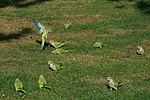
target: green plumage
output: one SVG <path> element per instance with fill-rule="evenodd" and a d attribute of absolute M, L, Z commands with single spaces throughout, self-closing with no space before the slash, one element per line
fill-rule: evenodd
<path fill-rule="evenodd" d="M 41 49 L 44 49 L 45 44 L 47 37 L 47 33 L 45 31 L 42 35 L 42 40 Z"/>
<path fill-rule="evenodd" d="M 43 88 L 51 88 L 47 86 L 47 84 L 46 80 L 43 75 L 40 75 L 38 82 L 40 89 Z"/>
<path fill-rule="evenodd" d="M 67 43 L 62 43 L 57 41 L 51 40 L 50 39 L 50 44 L 55 48 L 59 48 L 66 44 Z"/>
<path fill-rule="evenodd" d="M 41 33 L 42 37 L 41 36 L 42 40 L 41 48 L 43 51 L 45 44 L 48 32 L 52 30 L 47 30 L 38 20 L 34 19 L 34 24 L 37 29 L 40 35 Z"/>
<path fill-rule="evenodd" d="M 65 24 L 64 23 L 65 29 L 71 28 L 71 23 L 69 22 Z"/>
<path fill-rule="evenodd" d="M 107 80 L 107 84 L 110 89 L 110 90 L 114 90 L 113 89 L 117 91 L 119 89 L 117 88 L 123 85 L 121 82 L 117 82 L 113 79 L 110 77 L 108 77 Z"/>
<path fill-rule="evenodd" d="M 14 83 L 15 89 L 17 92 L 21 92 L 26 93 L 24 89 L 23 88 L 23 83 L 18 79 L 20 78 L 16 78 L 15 82 Z"/>
<path fill-rule="evenodd" d="M 98 48 L 102 48 L 103 46 L 108 45 L 102 42 L 95 42 L 94 47 Z"/>
<path fill-rule="evenodd" d="M 58 48 L 52 51 L 53 54 L 58 54 L 65 53 L 73 51 L 74 50 L 67 50 L 60 48 Z"/>
<path fill-rule="evenodd" d="M 54 71 L 57 71 L 64 68 L 65 67 L 60 66 L 62 65 L 57 64 L 52 61 L 48 61 L 49 66 L 50 64 L 49 68 Z"/>

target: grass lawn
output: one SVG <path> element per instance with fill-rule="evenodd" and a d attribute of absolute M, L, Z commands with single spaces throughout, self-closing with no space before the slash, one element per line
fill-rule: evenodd
<path fill-rule="evenodd" d="M 143 6 L 136 2 L 122 1 L 117 2 L 112 0 L 26 0 L 22 1 L 16 0 L 0 0 L 0 53 L 0 100 L 17 100 L 21 99 L 28 100 L 97 100 L 150 100 L 150 15 L 148 5 L 141 9 L 140 7 Z M 75 50 L 74 52 L 65 53 L 57 55 L 51 53 L 54 48 L 49 45 L 43 50 L 39 49 L 41 48 L 40 44 L 36 42 L 36 39 L 40 40 L 41 38 L 34 26 L 32 19 L 36 18 L 47 28 L 51 28 L 52 32 L 48 34 L 47 43 L 52 39 L 58 41 L 64 42 L 69 41 L 66 45 L 61 48 Z M 119 91 L 111 91 L 107 88 L 106 84 L 108 76 L 113 77 L 123 82 L 124 85 L 117 90 Z M 26 96 L 22 99 L 19 93 L 15 91 L 14 82 L 16 78 L 20 79 L 24 85 L 24 88 L 26 92 Z M 50 60 L 56 62 L 64 61 L 64 69 L 57 71 L 53 71 L 49 70 L 48 61 Z M 45 76 L 47 83 L 51 88 L 50 90 L 46 89 L 40 89 L 38 85 L 38 80 L 41 73 Z M 95 48 L 92 46 L 98 41 L 108 44 L 101 49 Z M 141 45 L 145 51 L 144 55 L 137 55 L 136 53 L 137 45 Z M 72 22 L 72 27 L 66 30 L 63 25 L 65 22 Z"/>

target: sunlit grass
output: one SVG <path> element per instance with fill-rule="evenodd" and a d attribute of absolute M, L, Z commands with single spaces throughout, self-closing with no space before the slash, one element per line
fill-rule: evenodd
<path fill-rule="evenodd" d="M 21 80 L 24 85 L 24 88 L 26 92 L 25 100 L 33 99 L 34 100 L 40 99 L 45 100 L 66 100 L 70 99 L 77 100 L 100 100 L 98 99 L 107 100 L 148 100 L 150 97 L 149 81 L 150 81 L 149 67 L 150 49 L 150 36 L 149 15 L 146 15 L 137 10 L 133 2 L 123 2 L 126 8 L 115 8 L 121 3 L 105 0 L 58 0 L 50 1 L 52 0 L 20 8 L 14 5 L 1 8 L 0 15 L 1 27 L 0 38 L 0 71 L 0 99 L 5 100 L 9 99 L 13 100 L 20 99 L 20 94 L 16 92 L 13 84 L 17 77 Z M 54 48 L 49 45 L 43 50 L 40 49 L 41 45 L 35 41 L 36 39 L 41 40 L 40 36 L 37 32 L 32 21 L 33 18 L 37 18 L 46 28 L 51 28 L 52 32 L 48 34 L 47 44 L 51 39 L 63 42 L 69 41 L 63 48 L 75 51 L 59 55 L 55 55 L 51 53 Z M 106 86 L 106 79 L 109 75 L 123 82 L 125 84 L 117 90 L 119 91 L 110 91 Z M 57 72 L 51 71 L 47 63 L 50 59 L 55 62 L 63 62 L 65 68 Z M 38 79 L 41 74 L 45 76 L 47 83 L 51 88 L 50 90 L 44 89 L 41 90 L 38 85 Z M 136 55 L 136 51 L 137 45 L 142 45 L 145 51 L 144 56 Z M 101 49 L 93 47 L 94 43 L 98 41 L 108 44 Z M 67 22 L 72 22 L 72 27 L 68 29 L 65 29 L 63 24 Z M 29 27 L 30 30 L 28 34 L 21 31 L 19 31 Z M 17 38 L 15 34 L 18 34 Z"/>

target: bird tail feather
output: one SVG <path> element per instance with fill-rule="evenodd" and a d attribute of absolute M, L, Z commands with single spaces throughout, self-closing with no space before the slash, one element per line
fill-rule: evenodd
<path fill-rule="evenodd" d="M 121 87 L 123 84 L 124 83 L 118 82 L 118 87 Z"/>
<path fill-rule="evenodd" d="M 21 89 L 20 89 L 17 91 L 25 94 L 26 94 L 25 90 Z"/>

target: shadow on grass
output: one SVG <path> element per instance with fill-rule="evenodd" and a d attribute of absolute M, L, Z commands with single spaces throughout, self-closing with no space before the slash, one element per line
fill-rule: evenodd
<path fill-rule="evenodd" d="M 20 8 L 26 7 L 37 4 L 41 4 L 42 2 L 49 1 L 54 1 L 52 0 L 0 0 L 0 8 L 10 6 L 14 6 Z"/>
<path fill-rule="evenodd" d="M 51 44 L 46 42 L 45 42 L 43 50 Z M 42 41 L 40 40 L 36 40 L 37 43 L 41 45 L 42 43 Z"/>
<path fill-rule="evenodd" d="M 31 29 L 29 28 L 25 28 L 23 29 L 22 30 L 22 31 L 15 33 L 11 33 L 7 35 L 3 33 L 0 33 L 0 41 L 4 41 L 8 42 L 12 39 L 20 39 L 18 38 L 23 37 L 27 34 L 31 33 Z"/>
<path fill-rule="evenodd" d="M 136 3 L 136 7 L 142 12 L 146 14 L 149 14 L 150 16 L 150 1 L 146 1 L 142 0 Z"/>
<path fill-rule="evenodd" d="M 117 1 L 115 2 L 124 1 L 136 1 L 134 0 L 108 0 L 111 1 Z"/>

